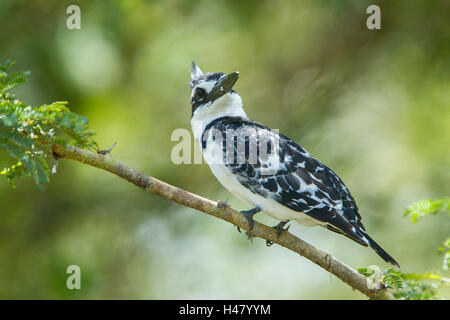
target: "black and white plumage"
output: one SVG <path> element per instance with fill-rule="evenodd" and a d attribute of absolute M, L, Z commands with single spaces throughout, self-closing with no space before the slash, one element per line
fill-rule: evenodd
<path fill-rule="evenodd" d="M 285 136 L 277 133 L 257 122 L 250 120 L 244 112 L 239 94 L 232 89 L 238 78 L 238 73 L 225 74 L 221 73 L 204 73 L 193 63 L 190 85 L 192 89 L 191 97 L 192 111 L 191 123 L 195 138 L 200 144 L 204 158 L 221 184 L 240 199 L 256 207 L 252 214 L 263 211 L 274 218 L 282 221 L 294 220 L 306 226 L 320 225 L 330 230 L 344 235 L 364 246 L 370 246 L 386 261 L 398 266 L 397 262 L 372 239 L 367 234 L 354 199 L 343 182 L 333 171 L 310 155 L 302 146 Z M 265 155 L 258 149 L 262 144 L 266 144 Z"/>

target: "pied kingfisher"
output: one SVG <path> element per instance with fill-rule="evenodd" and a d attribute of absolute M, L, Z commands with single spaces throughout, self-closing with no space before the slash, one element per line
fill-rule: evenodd
<path fill-rule="evenodd" d="M 200 146 L 205 160 L 220 183 L 238 198 L 255 207 L 249 211 L 240 211 L 248 219 L 251 231 L 253 227 L 253 215 L 261 211 L 282 222 L 275 226 L 279 236 L 285 224 L 291 219 L 307 226 L 319 225 L 333 231 L 344 235 L 364 246 L 369 246 L 386 261 L 398 267 L 400 265 L 367 234 L 354 199 L 341 179 L 329 168 L 314 158 L 300 145 L 287 137 L 272 130 L 257 122 L 250 120 L 243 109 L 241 96 L 232 89 L 239 76 L 238 72 L 228 74 L 220 73 L 203 73 L 193 61 L 190 81 L 192 111 L 191 124 L 194 135 Z M 265 147 L 266 155 L 261 151 L 262 139 L 271 147 Z M 251 160 L 251 150 L 259 149 Z"/>

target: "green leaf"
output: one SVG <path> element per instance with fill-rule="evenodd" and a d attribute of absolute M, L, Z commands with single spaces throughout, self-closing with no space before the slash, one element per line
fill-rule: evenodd
<path fill-rule="evenodd" d="M 373 269 L 365 268 L 357 268 L 357 270 L 358 272 L 366 277 L 368 277 L 372 276 L 375 272 Z"/>
<path fill-rule="evenodd" d="M 402 288 L 403 286 L 403 272 L 392 269 L 389 269 L 382 273 L 384 273 L 383 282 L 387 287 Z"/>
<path fill-rule="evenodd" d="M 414 203 L 407 207 L 404 213 L 404 216 L 411 216 L 411 221 L 414 223 L 420 219 L 428 215 L 435 215 L 440 212 L 446 212 L 450 214 L 450 198 L 445 198 L 436 200 L 427 199 L 418 201 Z"/>
<path fill-rule="evenodd" d="M 6 151 L 9 157 L 15 160 L 13 165 L 5 167 L 2 173 L 13 186 L 13 180 L 19 177 L 31 176 L 39 187 L 48 182 L 50 175 L 50 167 L 49 163 L 52 159 L 49 145 L 56 144 L 63 146 L 73 145 L 83 148 L 96 148 L 96 143 L 91 139 L 94 133 L 89 130 L 87 118 L 72 112 L 67 106 L 67 102 L 56 102 L 38 107 L 33 107 L 22 102 L 14 97 L 9 90 L 27 81 L 29 72 L 20 72 L 10 73 L 9 70 L 15 63 L 8 61 L 0 66 L 0 148 Z"/>

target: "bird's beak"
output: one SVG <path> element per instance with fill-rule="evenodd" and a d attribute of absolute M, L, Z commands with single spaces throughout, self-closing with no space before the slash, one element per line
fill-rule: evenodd
<path fill-rule="evenodd" d="M 239 72 L 233 72 L 222 77 L 213 88 L 208 95 L 207 101 L 213 101 L 227 93 L 231 90 L 238 79 L 239 77 Z"/>

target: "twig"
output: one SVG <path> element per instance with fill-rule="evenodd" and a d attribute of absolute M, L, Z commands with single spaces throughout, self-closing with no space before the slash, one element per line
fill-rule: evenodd
<path fill-rule="evenodd" d="M 114 142 L 108 149 L 104 150 L 98 150 L 97 153 L 103 155 L 110 154 L 110 153 L 117 143 L 118 142 Z"/>
<path fill-rule="evenodd" d="M 136 170 L 128 167 L 111 157 L 107 157 L 75 147 L 64 147 L 57 145 L 52 145 L 52 152 L 61 158 L 72 159 L 112 173 L 124 179 L 149 192 L 157 194 L 175 202 L 229 222 L 240 228 L 248 230 L 249 226 L 247 219 L 241 214 L 230 207 L 210 200 L 171 185 Z M 251 237 L 258 237 L 277 244 L 297 253 L 325 269 L 350 286 L 372 299 L 395 299 L 381 284 L 373 284 L 367 278 L 329 254 L 322 251 L 288 232 L 282 232 L 279 238 L 275 229 L 255 221 Z"/>

